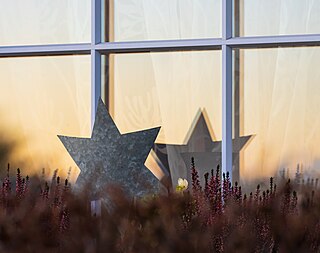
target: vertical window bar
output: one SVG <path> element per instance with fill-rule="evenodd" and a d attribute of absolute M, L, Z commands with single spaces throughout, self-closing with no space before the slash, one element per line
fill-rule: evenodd
<path fill-rule="evenodd" d="M 91 51 L 91 126 L 92 130 L 94 124 L 96 111 L 99 99 L 101 95 L 101 54 L 97 51 L 93 49 Z"/>
<path fill-rule="evenodd" d="M 92 47 L 91 52 L 91 128 L 93 128 L 98 101 L 101 95 L 101 54 L 93 47 L 101 42 L 101 0 L 91 0 L 91 43 Z"/>
<path fill-rule="evenodd" d="M 241 74 L 242 72 L 240 68 L 243 66 L 240 61 L 242 60 L 240 53 L 240 49 L 233 49 L 233 74 L 234 72 L 233 85 L 234 101 L 233 108 L 233 128 L 234 134 L 233 138 L 236 140 L 240 138 L 241 120 L 241 94 L 242 90 L 240 86 L 241 86 Z M 233 36 L 238 37 L 240 36 L 242 28 L 242 22 L 240 22 L 240 16 L 242 12 L 243 4 L 236 0 L 233 3 L 233 17 L 234 15 L 233 24 Z M 242 154 L 237 150 L 237 153 L 233 152 L 233 171 L 232 176 L 233 180 L 239 182 L 240 176 L 240 166 L 241 158 Z"/>
<path fill-rule="evenodd" d="M 234 0 L 222 0 L 222 38 L 224 41 L 232 37 L 232 19 L 233 15 L 232 8 L 232 1 Z"/>
<path fill-rule="evenodd" d="M 101 0 L 91 0 L 91 44 L 94 45 L 101 43 Z"/>
<path fill-rule="evenodd" d="M 222 41 L 223 39 L 222 51 L 222 114 L 222 173 L 229 173 L 232 182 L 233 181 L 232 170 L 232 48 L 226 45 L 227 40 L 232 37 L 232 0 L 223 0 L 222 3 Z"/>
<path fill-rule="evenodd" d="M 102 96 L 105 102 L 105 104 L 110 114 L 113 115 L 111 100 L 112 100 L 112 92 L 111 88 L 109 84 L 113 82 L 112 77 L 112 69 L 110 72 L 110 69 L 113 65 L 112 60 L 113 62 L 113 58 L 112 56 L 111 58 L 109 53 L 105 54 L 102 59 L 103 60 L 102 67 L 102 74 L 103 80 L 101 80 L 102 85 L 101 88 Z M 102 2 L 103 17 L 102 22 L 103 27 L 102 31 L 104 31 L 103 38 L 103 42 L 108 42 L 113 41 L 113 23 L 114 17 L 113 19 L 114 0 L 101 0 Z"/>

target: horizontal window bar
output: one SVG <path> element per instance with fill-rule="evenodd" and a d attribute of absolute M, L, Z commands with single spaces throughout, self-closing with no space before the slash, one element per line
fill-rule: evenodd
<path fill-rule="evenodd" d="M 313 46 L 320 46 L 320 34 L 313 34 L 309 35 L 294 35 L 272 36 L 268 36 L 246 37 L 237 37 L 231 38 L 226 41 L 226 44 L 234 48 L 261 48 L 268 47 L 266 48 L 279 47 L 290 47 Z"/>
<path fill-rule="evenodd" d="M 92 49 L 107 53 L 128 53 L 151 52 L 174 51 L 205 50 L 214 50 L 221 49 L 222 45 L 228 45 L 234 48 L 262 48 L 285 47 L 319 46 L 320 46 L 320 34 L 316 34 L 312 35 L 295 35 L 273 36 L 241 37 L 237 37 L 231 38 L 225 41 L 219 38 L 215 39 L 201 39 L 179 40 L 149 41 L 114 42 L 99 43 L 96 46 L 89 43 L 69 44 L 36 45 L 24 46 L 8 46 L 0 47 L 0 57 L 29 56 L 54 55 L 89 54 Z"/>
<path fill-rule="evenodd" d="M 222 39 L 192 39 L 188 40 L 177 40 L 155 41 L 119 42 L 102 43 L 95 46 L 96 49 L 103 52 L 118 53 L 125 53 L 148 52 L 171 51 L 199 50 L 210 50 L 221 49 Z"/>
<path fill-rule="evenodd" d="M 91 47 L 91 43 L 82 43 L 78 44 L 63 44 L 43 45 L 21 46 L 10 46 L 0 47 L 0 57 L 9 57 L 20 56 L 18 57 L 27 56 L 32 56 L 55 55 L 67 55 L 74 54 L 78 55 L 83 54 L 90 54 Z"/>

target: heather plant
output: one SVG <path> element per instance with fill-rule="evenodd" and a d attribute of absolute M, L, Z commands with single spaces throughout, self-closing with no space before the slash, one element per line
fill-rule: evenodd
<path fill-rule="evenodd" d="M 250 194 L 243 193 L 240 185 L 236 181 L 233 185 L 228 174 L 220 176 L 220 168 L 205 174 L 205 184 L 201 187 L 196 165 L 192 159 L 191 167 L 192 183 L 180 179 L 178 192 L 170 191 L 168 195 L 151 196 L 141 199 L 132 199 L 118 187 L 114 186 L 101 190 L 113 203 L 112 208 L 102 205 L 101 216 L 93 215 L 90 208 L 91 194 L 89 186 L 73 192 L 68 180 L 61 180 L 56 170 L 50 183 L 43 179 L 23 177 L 22 173 L 18 168 L 14 181 L 10 176 L 10 167 L 7 168 L 7 174 L 3 181 L 1 191 L 0 214 L 0 252 L 139 252 L 289 252 L 318 252 L 320 248 L 320 238 L 319 205 L 320 193 L 315 183 L 303 184 L 288 180 L 276 187 L 275 178 L 270 178 L 269 186 L 265 189 L 259 185 Z"/>

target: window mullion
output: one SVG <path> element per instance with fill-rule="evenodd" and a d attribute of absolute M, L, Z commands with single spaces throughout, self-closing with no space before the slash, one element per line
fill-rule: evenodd
<path fill-rule="evenodd" d="M 95 117 L 97 107 L 99 99 L 101 95 L 101 54 L 94 48 L 97 44 L 101 43 L 101 0 L 92 0 L 91 3 L 91 43 L 92 47 L 91 52 L 91 128 L 93 128 Z"/>
<path fill-rule="evenodd" d="M 232 174 L 232 48 L 226 44 L 227 40 L 232 37 L 232 0 L 223 0 L 222 9 L 222 26 L 222 39 L 225 45 L 222 45 L 222 172 L 225 173 L 229 172 L 231 180 L 233 179 Z"/>

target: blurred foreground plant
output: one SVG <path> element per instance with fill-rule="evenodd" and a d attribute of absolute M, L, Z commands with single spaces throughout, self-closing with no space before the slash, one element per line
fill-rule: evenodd
<path fill-rule="evenodd" d="M 288 181 L 278 189 L 272 177 L 268 189 L 262 189 L 258 185 L 255 191 L 247 195 L 242 193 L 241 187 L 236 183 L 232 185 L 228 174 L 220 176 L 219 167 L 210 173 L 205 174 L 205 184 L 201 187 L 198 173 L 193 160 L 191 167 L 192 180 L 190 190 L 186 191 L 188 183 L 182 179 L 179 185 L 183 191 L 132 201 L 119 187 L 110 187 L 103 190 L 113 204 L 111 208 L 102 205 L 101 215 L 97 217 L 91 214 L 90 203 L 91 199 L 90 187 L 72 192 L 67 180 L 62 184 L 56 172 L 50 183 L 36 178 L 23 178 L 18 168 L 15 183 L 10 179 L 9 168 L 1 189 L 0 214 L 0 252 L 135 252 L 139 253 L 150 252 L 304 252 L 318 252 L 320 248 L 320 215 L 319 190 L 313 186 L 298 186 Z"/>

